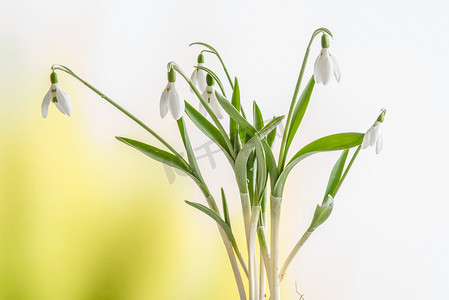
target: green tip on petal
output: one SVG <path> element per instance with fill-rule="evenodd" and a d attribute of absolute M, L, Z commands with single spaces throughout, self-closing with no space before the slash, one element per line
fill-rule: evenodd
<path fill-rule="evenodd" d="M 58 83 L 58 77 L 56 73 L 54 72 L 52 72 L 50 76 L 51 83 L 53 84 Z"/>
<path fill-rule="evenodd" d="M 206 82 L 208 86 L 210 86 L 214 85 L 215 80 L 214 79 L 213 77 L 208 74 L 206 76 Z"/>
<path fill-rule="evenodd" d="M 171 68 L 168 72 L 167 75 L 168 81 L 171 82 L 175 82 L 176 80 L 176 73 L 174 69 L 175 68 Z"/>
<path fill-rule="evenodd" d="M 383 123 L 384 122 L 384 118 L 386 113 L 386 109 L 384 107 L 381 111 L 381 112 L 376 121 Z"/>
<path fill-rule="evenodd" d="M 326 34 L 324 32 L 321 38 L 321 44 L 322 48 L 329 48 L 330 45 L 329 36 Z"/>
<path fill-rule="evenodd" d="M 204 56 L 201 52 L 198 56 L 197 61 L 199 63 L 204 63 Z"/>

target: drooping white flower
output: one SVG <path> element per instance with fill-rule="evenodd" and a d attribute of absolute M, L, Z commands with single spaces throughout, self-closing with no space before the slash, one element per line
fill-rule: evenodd
<path fill-rule="evenodd" d="M 185 108 L 185 104 L 184 101 L 177 91 L 175 83 L 176 79 L 175 72 L 172 68 L 168 73 L 168 81 L 167 85 L 163 91 L 160 98 L 160 114 L 163 119 L 169 110 L 172 116 L 175 120 L 179 120 L 182 116 Z"/>
<path fill-rule="evenodd" d="M 47 117 L 49 108 L 50 102 L 53 102 L 60 112 L 69 116 L 71 116 L 73 111 L 72 104 L 70 98 L 66 92 L 59 86 L 57 76 L 55 72 L 52 72 L 50 76 L 51 82 L 51 86 L 49 90 L 44 97 L 41 105 L 41 109 L 42 117 L 45 118 Z"/>
<path fill-rule="evenodd" d="M 204 70 L 196 68 L 192 73 L 192 74 L 190 78 L 191 82 L 201 91 L 203 91 L 206 87 L 206 74 Z M 201 53 L 198 57 L 197 62 L 197 66 L 201 66 L 200 67 L 204 65 L 204 55 Z M 190 88 L 190 91 L 193 92 L 192 88 Z"/>
<path fill-rule="evenodd" d="M 214 79 L 208 74 L 206 77 L 207 86 L 206 87 L 202 94 L 202 96 L 204 99 L 209 105 L 212 110 L 219 119 L 223 118 L 221 107 L 219 103 L 215 94 L 214 81 Z M 205 116 L 207 116 L 207 111 L 206 109 L 200 101 L 199 111 Z"/>
<path fill-rule="evenodd" d="M 376 145 L 376 154 L 379 154 L 381 152 L 383 145 L 383 128 L 382 130 L 384 118 L 386 111 L 385 109 L 382 109 L 381 113 L 377 119 L 374 123 L 368 130 L 365 134 L 362 142 L 361 147 L 363 149 L 367 148 L 368 146 L 372 146 Z"/>
<path fill-rule="evenodd" d="M 334 56 L 330 54 L 329 47 L 329 43 L 328 36 L 324 33 L 321 40 L 322 48 L 320 54 L 317 58 L 315 62 L 314 69 L 314 78 L 316 83 L 322 83 L 325 85 L 330 82 L 332 75 L 334 76 L 337 82 L 340 82 L 341 76 L 341 72 L 337 61 Z"/>

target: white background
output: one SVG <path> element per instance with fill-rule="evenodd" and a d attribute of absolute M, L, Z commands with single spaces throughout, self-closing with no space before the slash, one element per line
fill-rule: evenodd
<path fill-rule="evenodd" d="M 342 82 L 316 86 L 310 106 L 301 128 L 303 134 L 295 140 L 293 150 L 317 137 L 343 131 L 366 131 L 382 107 L 387 108 L 383 153 L 377 157 L 372 148 L 361 153 L 337 198 L 333 215 L 311 238 L 292 265 L 285 282 L 284 292 L 293 297 L 295 280 L 307 299 L 446 299 L 449 265 L 448 218 L 449 200 L 447 194 L 449 161 L 447 157 L 448 101 L 448 50 L 449 6 L 446 1 L 219 1 L 0 1 L 0 64 L 3 88 L 19 95 L 24 84 L 44 94 L 48 86 L 49 66 L 54 62 L 65 64 L 126 106 L 153 126 L 174 132 L 174 123 L 168 119 L 159 121 L 158 100 L 166 81 L 165 66 L 168 61 L 175 60 L 190 74 L 199 48 L 186 47 L 192 41 L 206 41 L 220 50 L 232 76 L 238 75 L 247 112 L 255 99 L 267 115 L 281 115 L 287 111 L 305 49 L 311 34 L 318 27 L 328 27 L 334 35 L 330 50 L 338 58 L 342 71 Z M 309 222 L 314 207 L 322 197 L 330 167 L 339 155 L 333 153 L 310 158 L 289 177 L 284 201 L 282 231 L 282 257 L 286 256 Z M 60 81 L 68 80 L 67 89 L 74 100 L 74 114 L 83 114 L 90 127 L 88 139 L 98 140 L 101 147 L 115 145 L 110 136 L 121 134 L 140 136 L 132 124 L 81 86 L 61 74 Z M 311 75 L 313 62 L 320 49 L 318 38 L 312 48 L 305 80 Z M 219 157 L 218 169 L 208 171 L 215 192 L 222 183 L 213 181 L 220 167 L 227 168 L 224 159 Z M 206 63 L 223 75 L 215 58 L 206 55 Z M 1 99 L 2 109 L 7 110 L 22 104 Z M 185 86 L 181 88 L 191 103 L 196 103 Z M 232 176 L 227 167 L 228 182 L 225 187 L 232 188 Z M 174 143 L 177 135 L 167 133 L 168 139 Z M 235 205 L 233 215 L 237 217 L 239 210 Z"/>

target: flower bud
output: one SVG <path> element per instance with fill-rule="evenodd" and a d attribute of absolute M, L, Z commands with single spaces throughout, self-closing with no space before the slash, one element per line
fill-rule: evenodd
<path fill-rule="evenodd" d="M 169 82 L 175 82 L 176 80 L 176 73 L 174 69 L 172 67 L 169 72 L 168 70 L 167 77 Z"/>
<path fill-rule="evenodd" d="M 50 76 L 51 83 L 53 84 L 58 83 L 58 78 L 57 74 L 53 71 Z"/>
<path fill-rule="evenodd" d="M 328 35 L 323 33 L 322 37 L 321 38 L 321 44 L 322 48 L 329 48 L 330 44 L 330 43 Z"/>
<path fill-rule="evenodd" d="M 204 56 L 201 52 L 198 56 L 197 61 L 197 63 L 204 63 Z"/>
<path fill-rule="evenodd" d="M 214 85 L 215 81 L 213 77 L 211 75 L 207 74 L 206 77 L 206 81 L 208 86 L 210 86 Z"/>
<path fill-rule="evenodd" d="M 376 121 L 383 123 L 384 122 L 384 118 L 386 113 L 386 109 L 384 107 L 381 111 L 381 112 Z"/>

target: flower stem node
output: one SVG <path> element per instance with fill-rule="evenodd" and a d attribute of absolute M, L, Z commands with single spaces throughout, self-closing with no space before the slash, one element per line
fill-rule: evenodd
<path fill-rule="evenodd" d="M 380 114 L 374 123 L 368 130 L 365 134 L 361 146 L 363 150 L 369 146 L 373 146 L 376 145 L 376 154 L 379 154 L 381 152 L 383 145 L 383 128 L 382 130 L 384 118 L 386 113 L 386 109 L 382 109 L 381 113 Z"/>
<path fill-rule="evenodd" d="M 47 118 L 50 102 L 53 102 L 60 112 L 67 115 L 67 116 L 71 116 L 73 110 L 71 100 L 67 93 L 59 86 L 57 74 L 53 71 L 50 76 L 51 86 L 49 90 L 44 97 L 41 107 L 42 118 Z"/>
<path fill-rule="evenodd" d="M 314 69 L 314 78 L 316 83 L 323 83 L 323 85 L 327 85 L 330 81 L 333 74 L 337 82 L 340 82 L 341 78 L 341 72 L 337 61 L 334 56 L 330 54 L 329 47 L 330 43 L 329 41 L 329 37 L 327 34 L 323 34 L 321 40 L 322 49 L 320 53 L 315 62 Z"/>
<path fill-rule="evenodd" d="M 201 69 L 195 68 L 190 78 L 191 82 L 201 91 L 205 91 L 204 90 L 206 86 L 206 75 L 205 71 Z M 198 56 L 197 61 L 197 67 L 201 67 L 204 66 L 204 56 L 201 52 Z M 191 87 L 190 90 L 193 94 L 193 90 Z"/>
<path fill-rule="evenodd" d="M 182 98 L 179 94 L 175 85 L 176 79 L 176 74 L 174 69 L 170 68 L 167 75 L 168 81 L 167 85 L 163 91 L 160 98 L 160 114 L 163 119 L 167 114 L 169 110 L 172 116 L 175 120 L 179 120 L 182 116 L 185 108 L 185 104 Z"/>

